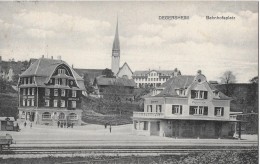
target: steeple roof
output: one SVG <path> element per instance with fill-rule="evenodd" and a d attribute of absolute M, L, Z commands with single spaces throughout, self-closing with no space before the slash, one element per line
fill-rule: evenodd
<path fill-rule="evenodd" d="M 114 40 L 113 45 L 113 50 L 120 50 L 120 44 L 119 40 L 118 27 L 118 18 L 117 20 L 116 31 Z"/>

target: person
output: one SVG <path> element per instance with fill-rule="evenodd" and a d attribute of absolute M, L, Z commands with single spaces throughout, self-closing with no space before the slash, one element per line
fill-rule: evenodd
<path fill-rule="evenodd" d="M 24 125 L 25 128 L 27 124 L 25 120 Z"/>
<path fill-rule="evenodd" d="M 57 123 L 58 129 L 60 125 L 60 121 L 58 121 Z"/>
<path fill-rule="evenodd" d="M 105 130 L 107 127 L 107 123 L 105 123 Z"/>
<path fill-rule="evenodd" d="M 63 126 L 65 129 L 66 127 L 66 121 Z"/>
<path fill-rule="evenodd" d="M 110 123 L 110 134 L 112 129 L 112 128 Z"/>

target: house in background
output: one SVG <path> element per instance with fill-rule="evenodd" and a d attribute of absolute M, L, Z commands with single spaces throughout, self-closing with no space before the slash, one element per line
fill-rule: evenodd
<path fill-rule="evenodd" d="M 29 120 L 38 124 L 53 125 L 57 125 L 57 122 L 69 124 L 80 125 L 81 123 L 81 114 L 82 116 L 81 101 L 82 93 L 85 89 L 83 80 L 67 63 L 61 60 L 57 60 L 44 58 L 40 58 L 32 63 L 27 70 L 20 75 L 18 87 L 19 91 L 19 118 L 23 120 Z"/>
<path fill-rule="evenodd" d="M 135 83 L 133 79 L 117 78 L 108 78 L 104 76 L 98 76 L 100 77 L 96 77 L 94 82 L 93 84 L 97 94 L 99 98 L 100 97 L 110 96 L 110 94 L 116 94 L 120 95 L 121 94 L 123 99 L 128 100 L 132 100 L 134 99 L 133 92 L 134 94 Z"/>
<path fill-rule="evenodd" d="M 173 77 L 163 84 L 158 91 L 154 91 L 150 96 L 144 98 L 144 112 L 133 112 L 133 133 L 141 135 L 148 135 L 163 136 L 179 138 L 216 138 L 233 136 L 235 129 L 236 115 L 230 115 L 230 104 L 231 98 L 225 95 L 207 82 L 206 78 L 199 70 L 197 76 L 185 76 L 181 75 Z"/>
<path fill-rule="evenodd" d="M 139 88 L 142 87 L 148 86 L 157 87 L 161 86 L 164 83 L 171 78 L 175 76 L 181 75 L 180 71 L 176 68 L 173 70 L 155 70 L 139 71 L 135 71 L 132 76 L 132 77 Z"/>

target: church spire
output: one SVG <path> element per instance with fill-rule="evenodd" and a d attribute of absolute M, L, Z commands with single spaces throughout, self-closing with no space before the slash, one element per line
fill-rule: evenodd
<path fill-rule="evenodd" d="M 120 51 L 120 44 L 119 40 L 118 27 L 118 18 L 117 16 L 117 20 L 116 31 L 115 36 L 113 44 L 113 52 L 115 50 Z"/>

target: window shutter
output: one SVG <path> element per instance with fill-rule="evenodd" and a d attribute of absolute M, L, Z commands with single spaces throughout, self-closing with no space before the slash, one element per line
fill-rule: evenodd
<path fill-rule="evenodd" d="M 194 90 L 191 90 L 191 98 L 195 98 L 196 95 Z"/>
<path fill-rule="evenodd" d="M 217 114 L 217 108 L 215 108 L 215 117 Z"/>
<path fill-rule="evenodd" d="M 180 105 L 180 114 L 182 114 L 182 105 Z"/>
<path fill-rule="evenodd" d="M 224 108 L 222 106 L 221 111 L 221 116 L 224 116 Z"/>
<path fill-rule="evenodd" d="M 208 107 L 204 107 L 204 115 L 208 115 Z"/>
<path fill-rule="evenodd" d="M 206 90 L 204 93 L 204 99 L 207 99 L 208 92 Z"/>

